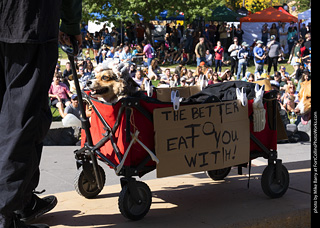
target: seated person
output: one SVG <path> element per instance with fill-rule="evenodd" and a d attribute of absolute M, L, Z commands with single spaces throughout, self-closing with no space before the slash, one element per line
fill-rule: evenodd
<path fill-rule="evenodd" d="M 158 65 L 158 61 L 157 59 L 153 59 L 151 62 L 150 66 L 148 68 L 148 78 L 151 80 L 158 80 L 159 76 L 162 72 L 161 68 Z"/>
<path fill-rule="evenodd" d="M 137 70 L 135 74 L 135 78 L 134 76 L 133 79 L 140 87 L 142 85 L 143 81 L 143 76 L 142 78 L 143 74 L 142 70 Z"/>
<path fill-rule="evenodd" d="M 49 91 L 49 96 L 51 99 L 51 104 L 56 106 L 59 110 L 60 116 L 64 117 L 64 106 L 69 106 L 71 102 L 70 101 L 68 97 L 69 96 L 70 97 L 73 95 L 72 94 L 69 89 L 64 83 L 60 82 L 61 74 L 62 73 L 56 72 L 54 75 L 52 84 L 51 85 Z"/>
<path fill-rule="evenodd" d="M 68 114 L 73 114 L 75 116 L 79 119 L 80 119 L 81 112 L 80 111 L 78 100 L 77 98 L 77 94 L 73 94 L 71 97 L 71 104 L 70 104 L 65 108 L 62 118 L 63 118 Z"/>
<path fill-rule="evenodd" d="M 176 87 L 180 86 L 180 77 L 176 72 L 175 74 L 174 72 L 173 77 L 170 78 L 169 83 L 170 87 Z"/>
<path fill-rule="evenodd" d="M 65 66 L 66 66 L 66 68 L 63 72 L 63 78 L 62 82 L 65 83 L 69 88 L 68 76 L 71 75 L 72 75 L 72 71 L 70 62 L 67 62 Z"/>
<path fill-rule="evenodd" d="M 188 70 L 186 77 L 186 84 L 190 86 L 193 86 L 194 84 L 194 80 L 193 71 L 192 70 Z"/>
<path fill-rule="evenodd" d="M 179 75 L 180 77 L 181 75 L 182 68 L 183 69 L 185 69 L 185 65 L 184 67 L 185 63 L 183 62 L 184 61 L 180 62 L 178 66 L 175 68 L 174 73 Z"/>
<path fill-rule="evenodd" d="M 120 62 L 127 63 L 131 64 L 132 56 L 130 52 L 130 50 L 129 46 L 125 45 L 123 48 L 123 49 L 119 56 L 120 60 Z"/>
<path fill-rule="evenodd" d="M 168 84 L 168 86 L 172 77 L 171 72 L 169 68 L 168 68 L 166 69 L 165 70 L 165 74 L 161 76 L 160 81 L 161 82 L 164 84 Z"/>
<path fill-rule="evenodd" d="M 187 81 L 186 83 L 187 78 L 188 77 L 184 76 L 180 78 L 180 85 L 181 87 L 188 86 Z"/>
<path fill-rule="evenodd" d="M 106 55 L 107 58 L 113 58 L 115 53 L 115 51 L 114 47 L 110 47 L 110 48 Z"/>
<path fill-rule="evenodd" d="M 134 78 L 137 71 L 136 66 L 136 64 L 134 63 L 132 63 L 129 68 L 129 73 L 132 78 Z"/>
<path fill-rule="evenodd" d="M 283 105 L 286 110 L 286 111 L 291 112 L 293 112 L 295 109 L 296 105 L 295 101 L 295 97 L 293 95 L 289 95 L 286 102 Z"/>

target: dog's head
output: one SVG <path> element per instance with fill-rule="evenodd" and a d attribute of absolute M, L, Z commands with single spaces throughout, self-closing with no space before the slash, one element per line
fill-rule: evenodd
<path fill-rule="evenodd" d="M 299 101 L 299 102 L 295 110 L 295 112 L 301 115 L 302 117 L 302 123 L 306 123 L 311 117 L 311 80 L 304 83 L 301 88 L 298 95 Z"/>
<path fill-rule="evenodd" d="M 91 96 L 95 97 L 96 98 L 103 98 L 105 101 L 110 102 L 119 96 L 123 90 L 123 84 L 122 80 L 119 80 L 114 72 L 110 69 L 111 70 L 105 70 L 100 72 L 96 74 L 95 79 L 92 79 L 86 82 L 88 87 L 91 91 Z"/>

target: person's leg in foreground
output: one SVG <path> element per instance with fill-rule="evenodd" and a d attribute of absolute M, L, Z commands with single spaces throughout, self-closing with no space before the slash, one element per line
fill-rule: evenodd
<path fill-rule="evenodd" d="M 68 38 L 66 34 L 74 35 L 81 45 L 81 40 L 79 24 L 81 17 L 81 0 L 59 1 L 50 0 L 43 4 L 27 0 L 16 1 L 12 0 L 0 1 L 0 6 L 2 10 L 0 17 L 0 149 L 0 228 L 23 227 L 49 227 L 45 225 L 25 225 L 23 221 L 29 221 L 49 211 L 56 205 L 57 201 L 55 197 L 51 196 L 41 199 L 34 194 L 39 181 L 39 165 L 43 146 L 42 142 L 49 128 L 52 118 L 48 103 L 48 92 L 52 79 L 58 55 L 58 38 L 66 43 Z M 60 15 L 62 22 L 59 34 L 59 27 Z M 62 10 L 60 14 L 60 5 Z"/>

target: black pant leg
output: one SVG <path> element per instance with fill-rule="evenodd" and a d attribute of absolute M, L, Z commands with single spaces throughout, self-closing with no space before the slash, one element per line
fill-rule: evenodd
<path fill-rule="evenodd" d="M 5 88 L 0 94 L 2 103 L 0 107 L 0 211 L 0 215 L 10 216 L 14 210 L 21 209 L 28 200 L 30 200 L 31 192 L 38 185 L 39 177 L 39 165 L 42 148 L 42 142 L 50 126 L 52 117 L 50 109 L 48 105 L 48 92 L 52 79 L 58 55 L 58 47 L 57 42 L 53 42 L 40 44 L 11 44 L 0 42 L 0 82 L 6 85 L 1 84 L 1 89 Z"/>

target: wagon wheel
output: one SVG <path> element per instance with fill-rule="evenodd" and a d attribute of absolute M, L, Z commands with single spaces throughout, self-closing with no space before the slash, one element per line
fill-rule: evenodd
<path fill-rule="evenodd" d="M 95 176 L 94 173 L 93 166 L 90 170 L 92 174 L 94 180 L 90 181 L 90 179 L 86 176 L 82 166 L 78 171 L 78 172 L 74 180 L 74 186 L 77 193 L 82 196 L 88 199 L 90 199 L 96 197 L 102 190 L 103 189 L 99 189 L 96 181 L 94 177 Z M 98 168 L 101 175 L 101 182 L 103 186 L 104 186 L 106 179 L 105 173 L 103 169 L 99 164 L 98 167 Z"/>
<path fill-rule="evenodd" d="M 279 181 L 276 180 L 276 165 L 268 165 L 264 170 L 261 179 L 261 185 L 263 190 L 266 195 L 272 198 L 278 198 L 283 196 L 286 192 L 288 188 L 289 184 L 289 175 L 288 171 L 285 166 L 281 165 L 281 173 Z"/>
<path fill-rule="evenodd" d="M 228 167 L 226 168 L 215 170 L 206 171 L 207 176 L 214 180 L 222 180 L 230 173 L 231 169 L 231 167 Z"/>
<path fill-rule="evenodd" d="M 136 181 L 135 186 L 136 184 L 137 191 L 140 197 L 141 201 L 140 203 L 135 202 L 129 189 L 128 185 L 123 186 L 122 190 L 121 190 L 118 202 L 119 209 L 122 215 L 127 218 L 133 220 L 139 220 L 143 218 L 148 212 L 150 208 L 152 200 L 152 195 L 150 189 L 147 184 L 143 183 L 145 182 Z"/>

